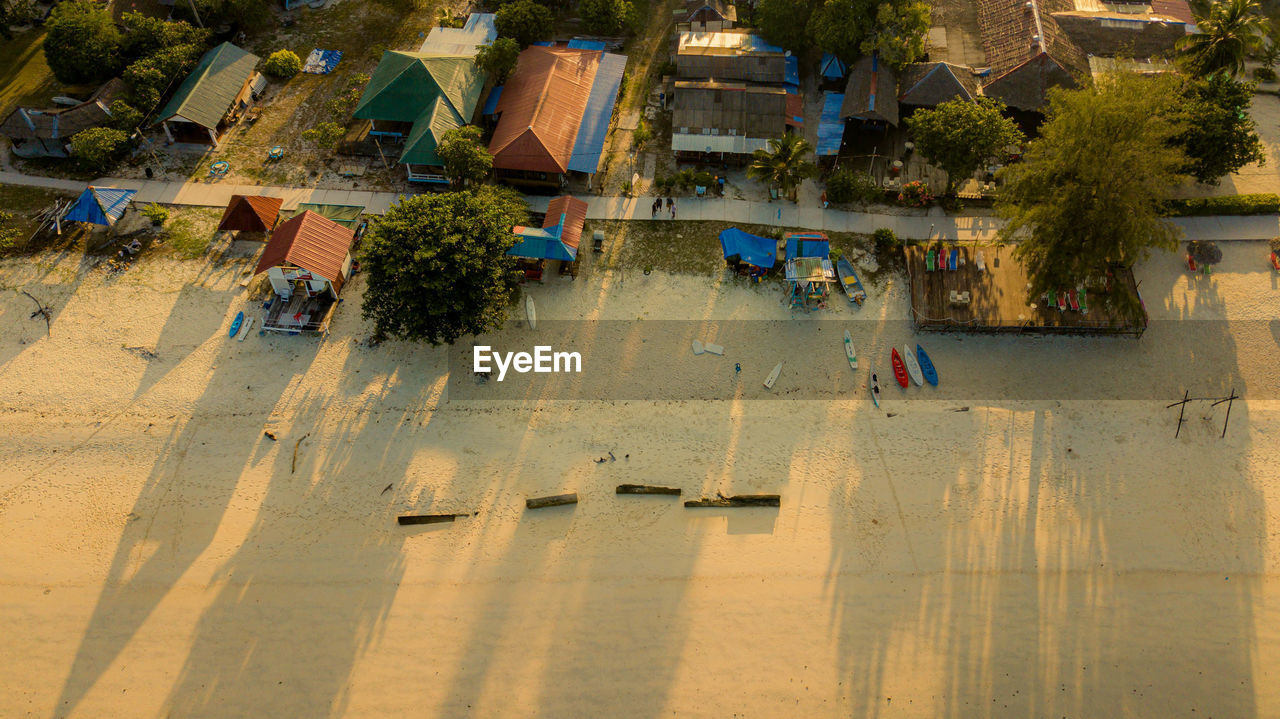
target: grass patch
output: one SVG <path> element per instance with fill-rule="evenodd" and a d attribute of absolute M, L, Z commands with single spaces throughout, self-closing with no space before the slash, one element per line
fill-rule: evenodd
<path fill-rule="evenodd" d="M 1280 196 L 1272 193 L 1235 195 L 1190 199 L 1168 200 L 1166 206 L 1169 216 L 1224 216 L 1270 214 L 1280 213 Z"/>
<path fill-rule="evenodd" d="M 164 235 L 163 246 L 179 259 L 195 259 L 205 254 L 216 232 L 216 224 L 221 214 L 220 210 L 205 208 L 172 207 L 169 221 L 164 226 Z"/>

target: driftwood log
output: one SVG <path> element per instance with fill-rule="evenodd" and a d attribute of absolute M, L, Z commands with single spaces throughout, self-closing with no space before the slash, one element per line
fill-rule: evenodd
<path fill-rule="evenodd" d="M 676 487 L 657 486 L 653 485 L 625 484 L 621 484 L 616 487 L 616 494 L 668 495 L 681 495 L 681 489 Z"/>
<path fill-rule="evenodd" d="M 468 515 L 450 514 L 434 514 L 430 515 L 402 515 L 398 517 L 398 524 L 405 525 L 432 524 L 453 522 L 458 517 Z"/>
<path fill-rule="evenodd" d="M 565 494 L 534 498 L 530 498 L 526 500 L 526 505 L 527 509 L 534 509 L 555 506 L 575 504 L 579 501 L 576 493 Z"/>
<path fill-rule="evenodd" d="M 770 494 L 756 494 L 754 495 L 735 495 L 731 496 L 719 495 L 715 498 L 706 498 L 684 501 L 684 507 L 698 507 L 719 508 L 753 506 L 767 506 L 776 507 L 780 506 L 780 495 Z"/>

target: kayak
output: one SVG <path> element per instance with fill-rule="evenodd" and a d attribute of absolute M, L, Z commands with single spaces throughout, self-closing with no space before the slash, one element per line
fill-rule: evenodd
<path fill-rule="evenodd" d="M 923 382 L 923 374 L 915 353 L 911 352 L 909 348 L 904 345 L 903 352 L 903 358 L 908 374 L 917 386 L 922 386 Z"/>
<path fill-rule="evenodd" d="M 852 369 L 856 370 L 858 366 L 856 351 L 853 342 L 850 332 L 846 329 L 844 332 L 844 342 L 847 358 Z"/>
<path fill-rule="evenodd" d="M 899 385 L 904 389 L 908 387 L 908 375 L 902 359 L 897 349 L 893 348 L 891 355 L 892 366 L 895 378 Z"/>
<path fill-rule="evenodd" d="M 877 374 L 873 362 L 870 369 L 870 390 L 873 401 L 877 409 L 880 405 L 880 386 Z"/>
<path fill-rule="evenodd" d="M 919 343 L 916 348 L 918 361 L 925 379 L 929 384 L 936 387 L 938 384 L 938 376 L 936 370 L 928 354 Z"/>
<path fill-rule="evenodd" d="M 244 312 L 239 312 L 232 322 L 228 336 L 234 338 L 236 334 L 240 331 L 244 318 Z"/>

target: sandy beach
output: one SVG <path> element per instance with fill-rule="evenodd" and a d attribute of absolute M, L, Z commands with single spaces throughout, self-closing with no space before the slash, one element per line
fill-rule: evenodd
<path fill-rule="evenodd" d="M 1188 275 L 1175 255 L 1157 256 L 1135 269 L 1153 326 L 1141 340 L 910 335 L 904 277 L 885 274 L 860 313 L 845 307 L 793 318 L 777 288 L 702 276 L 601 272 L 531 287 L 540 320 L 573 328 L 565 341 L 593 344 L 581 384 L 476 385 L 447 350 L 394 342 L 370 349 L 358 306 L 363 277 L 351 281 L 329 337 L 226 337 L 232 316 L 253 306 L 240 285 L 243 262 L 144 260 L 116 279 L 82 267 L 77 255 L 0 262 L 0 462 L 0 713 L 3 717 L 1063 717 L 1280 717 L 1280 291 L 1262 243 L 1223 243 L 1224 260 L 1209 277 Z M 838 341 L 845 326 L 885 366 L 889 344 L 926 343 L 944 379 L 938 394 L 886 385 L 883 409 L 875 410 Z M 779 509 L 685 509 L 676 498 L 615 496 L 625 482 L 680 486 L 685 498 L 738 493 L 780 493 Z M 1214 396 L 1239 391 L 1224 439 L 1225 406 L 1192 405 L 1177 440 L 1175 402 L 1184 390 Z M 470 513 L 451 524 L 397 527 L 397 514 Z M 577 506 L 526 511 L 525 498 L 574 491 Z M 727 336 L 725 357 L 691 354 L 690 339 Z M 26 290 L 54 308 L 51 337 L 23 294 Z M 787 368 L 772 394 L 760 382 L 782 358 Z M 517 319 L 503 341 L 533 340 Z"/>

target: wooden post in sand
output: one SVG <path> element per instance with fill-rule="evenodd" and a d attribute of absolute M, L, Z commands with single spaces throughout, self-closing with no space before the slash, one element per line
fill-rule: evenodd
<path fill-rule="evenodd" d="M 526 500 L 526 509 L 534 509 L 555 506 L 577 504 L 578 500 L 576 493 L 568 493 L 566 494 L 557 495 L 535 498 L 530 498 Z"/>

